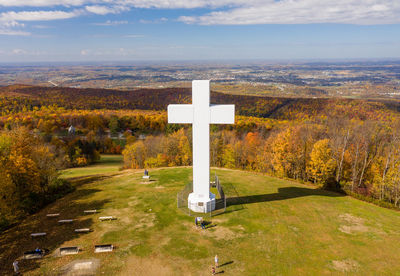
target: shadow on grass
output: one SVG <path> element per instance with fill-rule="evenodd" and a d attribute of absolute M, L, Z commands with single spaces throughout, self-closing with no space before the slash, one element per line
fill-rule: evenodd
<path fill-rule="evenodd" d="M 122 155 L 102 155 L 102 158 L 94 163 L 94 165 L 107 164 L 107 165 L 109 164 L 113 165 L 114 164 L 121 164 L 121 166 L 123 162 L 123 158 Z"/>
<path fill-rule="evenodd" d="M 214 223 L 213 225 L 211 221 L 204 221 L 203 223 L 205 227 L 205 229 L 209 229 L 217 226 L 218 225 Z"/>
<path fill-rule="evenodd" d="M 338 197 L 345 196 L 342 194 L 328 191 L 319 189 L 314 189 L 298 187 L 285 187 L 283 188 L 278 188 L 278 193 L 266 194 L 255 195 L 245 196 L 231 197 L 226 199 L 226 205 L 228 206 L 254 203 L 274 201 L 283 200 L 294 198 L 309 196 L 314 196 L 316 195 L 319 196 Z"/>
<path fill-rule="evenodd" d="M 230 262 L 225 262 L 225 263 L 218 266 L 218 268 L 232 264 L 234 261 L 228 261 Z"/>
<path fill-rule="evenodd" d="M 33 250 L 36 248 L 45 249 L 51 253 L 65 243 L 67 243 L 82 234 L 75 233 L 75 228 L 91 228 L 98 217 L 94 214 L 84 214 L 84 210 L 92 209 L 101 210 L 105 204 L 109 202 L 108 200 L 101 200 L 84 202 L 76 200 L 96 193 L 101 190 L 97 189 L 80 189 L 49 205 L 37 213 L 26 218 L 19 224 L 0 234 L 0 275 L 13 275 L 12 262 L 18 258 L 21 273 L 26 273 L 36 268 L 40 267 L 40 260 L 25 260 L 21 259 L 24 252 Z M 44 232 L 48 234 L 44 237 L 36 238 L 31 238 L 30 233 Z M 74 219 L 73 223 L 65 224 L 59 224 L 58 221 L 62 219 Z M 60 217 L 55 217 L 49 218 L 45 215 L 49 213 L 60 213 Z M 76 246 L 74 243 L 68 246 Z"/>
<path fill-rule="evenodd" d="M 65 179 L 70 182 L 75 187 L 85 184 L 89 184 L 95 182 L 104 180 L 112 177 L 113 176 L 109 176 L 100 174 L 95 174 L 97 175 L 86 176 L 82 176 L 69 178 Z"/>
<path fill-rule="evenodd" d="M 153 182 L 156 182 L 157 180 L 153 178 L 154 179 L 143 179 L 142 183 L 143 182 L 144 183 L 148 183 L 149 184 Z"/>

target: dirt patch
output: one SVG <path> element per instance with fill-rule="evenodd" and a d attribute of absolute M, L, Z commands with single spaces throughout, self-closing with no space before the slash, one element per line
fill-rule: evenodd
<path fill-rule="evenodd" d="M 228 228 L 222 226 L 218 226 L 213 229 L 206 229 L 206 231 L 203 230 L 202 232 L 203 234 L 214 238 L 218 240 L 229 240 L 242 236 L 242 234 L 240 233 L 236 233 L 231 230 Z"/>
<path fill-rule="evenodd" d="M 293 226 L 289 226 L 289 230 L 290 229 L 295 232 L 298 232 L 299 230 L 297 227 Z"/>
<path fill-rule="evenodd" d="M 134 227 L 136 229 L 153 227 L 155 225 L 155 221 L 156 217 L 155 213 L 144 213 L 146 214 L 141 215 L 140 219 L 137 222 Z"/>
<path fill-rule="evenodd" d="M 356 232 L 368 232 L 368 227 L 367 227 L 363 225 L 353 225 L 349 226 L 345 225 L 343 225 L 339 227 L 339 231 L 344 232 L 342 233 L 353 234 Z"/>
<path fill-rule="evenodd" d="M 105 216 L 115 216 L 118 221 L 123 223 L 126 224 L 130 224 L 132 223 L 132 219 L 131 214 L 132 216 L 132 210 L 129 208 L 122 208 L 120 209 L 108 209 L 104 211 Z M 102 223 L 108 223 L 106 222 L 108 221 L 104 222 Z M 111 223 L 112 223 L 112 221 L 108 222 Z"/>
<path fill-rule="evenodd" d="M 146 185 L 150 184 L 153 184 L 157 181 L 155 180 L 148 180 L 146 181 L 142 181 L 138 183 L 141 184 Z"/>
<path fill-rule="evenodd" d="M 235 227 L 233 228 L 241 231 L 246 231 L 244 227 L 242 225 L 233 226 Z"/>
<path fill-rule="evenodd" d="M 69 276 L 91 275 L 95 275 L 97 268 L 99 267 L 100 261 L 97 259 L 92 258 L 92 259 L 81 260 L 77 260 L 70 263 L 63 267 L 61 270 L 62 275 Z"/>
<path fill-rule="evenodd" d="M 368 227 L 364 225 L 364 219 L 357 217 L 353 216 L 350 214 L 343 214 L 345 215 L 340 215 L 339 218 L 343 220 L 346 224 L 339 226 L 339 231 L 344 232 L 342 233 L 352 234 L 358 232 L 368 232 Z"/>
<path fill-rule="evenodd" d="M 356 217 L 350 214 L 342 214 L 344 215 L 340 215 L 339 218 L 340 218 L 348 223 L 355 224 L 361 224 L 365 221 L 362 218 Z"/>
<path fill-rule="evenodd" d="M 193 224 L 186 223 L 187 227 L 189 227 L 191 231 L 197 232 L 202 235 L 214 238 L 218 240 L 230 240 L 243 236 L 243 235 L 244 234 L 235 232 L 228 228 L 223 226 L 217 226 L 206 229 L 201 229 L 201 227 L 196 226 Z"/>
<path fill-rule="evenodd" d="M 348 259 L 346 260 L 339 261 L 337 260 L 332 261 L 332 265 L 335 270 L 343 272 L 349 272 L 353 271 L 357 269 L 359 265 L 356 261 Z"/>
<path fill-rule="evenodd" d="M 130 197 L 128 200 L 128 206 L 133 207 L 139 204 L 140 203 L 140 199 L 139 201 L 136 197 Z"/>
<path fill-rule="evenodd" d="M 175 275 L 172 268 L 158 259 L 152 258 L 143 258 L 132 256 L 127 259 L 125 269 L 120 275 L 128 276 L 137 275 Z"/>

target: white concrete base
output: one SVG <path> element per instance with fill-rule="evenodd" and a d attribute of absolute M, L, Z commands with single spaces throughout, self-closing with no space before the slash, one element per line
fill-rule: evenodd
<path fill-rule="evenodd" d="M 201 195 L 193 193 L 189 194 L 188 199 L 188 208 L 193 211 L 195 212 L 202 213 L 206 213 L 215 210 L 216 198 L 214 194 L 210 192 L 208 197 Z"/>

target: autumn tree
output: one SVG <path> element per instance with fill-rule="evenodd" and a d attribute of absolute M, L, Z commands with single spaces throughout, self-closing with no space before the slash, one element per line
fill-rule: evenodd
<path fill-rule="evenodd" d="M 310 155 L 310 161 L 307 167 L 307 170 L 310 176 L 314 183 L 318 183 L 326 185 L 328 180 L 332 177 L 335 170 L 336 165 L 334 160 L 332 157 L 332 150 L 329 145 L 330 142 L 329 139 L 324 139 L 316 142 L 313 147 L 312 151 Z"/>
<path fill-rule="evenodd" d="M 353 134 L 353 123 L 346 118 L 340 117 L 330 117 L 327 124 L 328 134 L 330 141 L 330 145 L 332 149 L 333 157 L 336 162 L 336 182 L 339 183 L 342 179 L 343 171 L 345 164 L 345 155 L 350 143 L 351 137 Z"/>
<path fill-rule="evenodd" d="M 236 167 L 235 158 L 235 154 L 233 146 L 230 144 L 229 144 L 225 146 L 223 150 L 222 161 L 222 165 L 225 167 L 230 168 L 234 168 Z"/>
<path fill-rule="evenodd" d="M 277 175 L 282 176 L 289 177 L 297 179 L 302 177 L 304 174 L 307 156 L 308 154 L 308 148 L 304 148 L 304 141 L 302 141 L 301 136 L 300 127 L 290 127 L 274 136 L 269 139 L 272 140 L 271 148 L 272 154 L 272 160 L 271 160 L 274 171 Z"/>
<path fill-rule="evenodd" d="M 52 188 L 58 185 L 58 170 L 63 166 L 64 155 L 53 146 L 44 142 L 41 138 L 33 135 L 34 134 L 25 127 L 0 132 L 0 215 L 2 220 L 12 221 L 17 217 L 23 213 L 30 213 L 35 211 L 46 203 L 46 199 Z"/>
<path fill-rule="evenodd" d="M 143 168 L 146 156 L 145 155 L 146 149 L 144 144 L 143 141 L 138 141 L 134 143 L 129 145 L 124 149 L 122 153 L 124 157 L 124 163 L 126 168 L 136 169 L 139 168 Z"/>
<path fill-rule="evenodd" d="M 254 132 L 249 132 L 245 137 L 244 142 L 244 146 L 243 144 L 245 158 L 247 162 L 247 169 L 251 170 L 255 170 L 257 167 L 257 159 L 258 153 L 261 149 L 260 147 L 261 143 L 261 139 L 258 133 Z"/>

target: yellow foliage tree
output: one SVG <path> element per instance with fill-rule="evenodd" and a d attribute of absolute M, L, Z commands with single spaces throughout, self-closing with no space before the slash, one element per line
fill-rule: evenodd
<path fill-rule="evenodd" d="M 329 145 L 329 139 L 323 139 L 316 142 L 313 147 L 312 151 L 310 155 L 310 161 L 307 166 L 307 171 L 310 177 L 313 179 L 314 183 L 318 183 L 325 184 L 329 178 L 334 176 L 335 167 L 336 165 L 334 160 L 332 157 L 332 150 Z"/>
<path fill-rule="evenodd" d="M 224 147 L 222 161 L 224 167 L 231 168 L 235 168 L 235 154 L 233 146 L 230 144 L 228 144 Z"/>
<path fill-rule="evenodd" d="M 142 168 L 144 167 L 144 163 L 146 158 L 145 152 L 146 154 L 146 149 L 144 144 L 143 141 L 139 141 L 132 144 L 126 146 L 122 153 L 124 157 L 124 159 L 125 167 L 133 169 Z"/>
<path fill-rule="evenodd" d="M 187 136 L 186 137 L 183 133 L 179 138 L 179 144 L 178 144 L 180 160 L 180 165 L 186 166 L 191 164 L 192 159 L 192 154 L 189 142 Z"/>
<path fill-rule="evenodd" d="M 275 172 L 278 176 L 293 177 L 293 172 L 295 168 L 295 163 L 298 156 L 297 151 L 294 147 L 295 146 L 295 142 L 293 138 L 294 136 L 292 128 L 288 128 L 288 129 L 280 133 L 273 139 L 273 143 L 271 147 L 272 153 L 272 160 L 271 160 L 273 168 Z"/>
<path fill-rule="evenodd" d="M 168 165 L 168 163 L 166 155 L 162 154 L 158 154 L 157 157 L 151 157 L 146 159 L 145 163 L 145 167 L 148 168 L 164 167 Z"/>
<path fill-rule="evenodd" d="M 55 154 L 54 147 L 47 144 L 39 137 L 35 136 L 29 129 L 23 127 L 12 129 L 0 132 L 0 220 L 12 221 L 17 217 L 24 212 L 33 212 L 42 206 L 45 202 L 46 193 L 48 193 L 51 184 L 56 183 L 58 175 L 57 170 L 60 168 L 58 158 Z"/>

